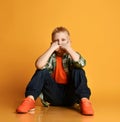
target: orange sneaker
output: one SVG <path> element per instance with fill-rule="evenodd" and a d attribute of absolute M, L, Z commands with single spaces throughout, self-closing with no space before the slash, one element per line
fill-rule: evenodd
<path fill-rule="evenodd" d="M 35 101 L 32 99 L 28 97 L 26 98 L 25 98 L 21 104 L 16 110 L 17 113 L 26 113 L 30 111 L 30 110 L 35 108 Z"/>
<path fill-rule="evenodd" d="M 85 115 L 91 116 L 95 114 L 94 113 L 91 102 L 86 98 L 82 99 L 81 100 L 80 105 L 80 109 L 82 114 Z"/>

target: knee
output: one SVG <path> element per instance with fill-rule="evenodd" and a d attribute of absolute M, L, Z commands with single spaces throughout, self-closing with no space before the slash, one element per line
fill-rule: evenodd
<path fill-rule="evenodd" d="M 47 73 L 49 71 L 46 69 L 37 69 L 36 72 L 39 73 Z"/>
<path fill-rule="evenodd" d="M 84 69 L 80 68 L 78 69 L 74 68 L 72 71 L 73 73 L 77 73 L 85 75 L 85 73 Z"/>
<path fill-rule="evenodd" d="M 37 69 L 35 73 L 35 75 L 39 75 L 46 76 L 50 73 L 49 72 L 47 69 L 44 69 L 40 70 L 42 69 Z"/>

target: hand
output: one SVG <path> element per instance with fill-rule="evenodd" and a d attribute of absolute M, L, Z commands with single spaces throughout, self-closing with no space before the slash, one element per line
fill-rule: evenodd
<path fill-rule="evenodd" d="M 67 51 L 67 50 L 71 48 L 71 44 L 69 39 L 68 42 L 60 45 L 61 48 Z"/>
<path fill-rule="evenodd" d="M 59 49 L 60 45 L 58 45 L 58 41 L 54 41 L 56 42 L 51 42 L 51 46 L 50 49 L 51 47 L 54 51 L 58 49 Z"/>

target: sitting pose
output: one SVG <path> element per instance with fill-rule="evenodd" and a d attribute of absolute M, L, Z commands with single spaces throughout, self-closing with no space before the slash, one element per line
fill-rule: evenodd
<path fill-rule="evenodd" d="M 25 98 L 18 108 L 16 110 L 17 113 L 26 113 L 35 108 L 35 101 L 40 95 L 41 94 L 43 95 L 42 99 L 42 103 L 47 106 L 49 105 L 52 106 L 71 106 L 75 104 L 75 103 L 79 104 L 81 114 L 86 115 L 93 115 L 94 113 L 91 102 L 89 100 L 91 93 L 90 89 L 88 88 L 86 74 L 85 76 L 85 72 L 83 69 L 86 63 L 85 59 L 81 56 L 81 54 L 77 52 L 71 47 L 70 34 L 68 30 L 64 27 L 58 27 L 53 30 L 52 35 L 52 41 L 50 47 L 37 59 L 35 64 L 37 69 L 36 68 L 35 74 L 34 74 L 26 88 L 25 94 Z"/>

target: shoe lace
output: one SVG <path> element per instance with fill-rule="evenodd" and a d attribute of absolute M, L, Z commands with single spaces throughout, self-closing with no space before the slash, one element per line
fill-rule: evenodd
<path fill-rule="evenodd" d="M 22 104 L 24 106 L 25 106 L 31 103 L 30 102 L 28 99 L 25 99 Z"/>

